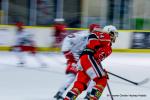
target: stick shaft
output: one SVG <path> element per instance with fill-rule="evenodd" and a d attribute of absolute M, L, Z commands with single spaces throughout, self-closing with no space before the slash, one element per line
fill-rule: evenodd
<path fill-rule="evenodd" d="M 117 77 L 126 81 L 131 83 L 135 85 L 139 85 L 138 84 L 137 82 L 133 82 L 133 81 L 127 79 L 115 74 L 110 72 L 106 72 L 109 74 Z"/>
<path fill-rule="evenodd" d="M 114 100 L 110 87 L 108 83 L 107 82 L 107 86 L 111 99 L 112 100 Z"/>

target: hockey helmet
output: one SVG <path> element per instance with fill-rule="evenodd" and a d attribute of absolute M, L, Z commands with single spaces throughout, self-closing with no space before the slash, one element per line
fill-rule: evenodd
<path fill-rule="evenodd" d="M 96 24 L 93 24 L 89 25 L 89 31 L 91 32 L 96 28 L 100 28 L 100 25 Z"/>
<path fill-rule="evenodd" d="M 23 22 L 16 22 L 16 26 L 19 27 L 20 27 L 24 26 Z"/>
<path fill-rule="evenodd" d="M 16 24 L 15 24 L 18 29 L 18 30 L 22 30 L 24 25 L 24 23 L 22 22 L 16 22 Z"/>
<path fill-rule="evenodd" d="M 116 39 L 117 36 L 118 38 L 118 31 L 116 27 L 112 25 L 107 25 L 109 26 L 105 26 L 103 29 L 103 31 L 109 34 L 110 34 L 111 38 L 111 41 L 114 43 Z"/>

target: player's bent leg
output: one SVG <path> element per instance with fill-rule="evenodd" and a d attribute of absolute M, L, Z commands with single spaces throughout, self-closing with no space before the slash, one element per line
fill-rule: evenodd
<path fill-rule="evenodd" d="M 87 90 L 86 88 L 87 92 L 84 98 L 84 99 L 89 100 L 89 98 L 91 91 L 93 87 L 94 85 L 95 87 L 95 82 L 92 80 L 91 80 L 88 85 Z"/>
<path fill-rule="evenodd" d="M 35 52 L 30 51 L 29 54 L 31 56 L 35 58 L 37 62 L 41 65 L 41 68 L 47 68 L 47 65 L 39 55 Z"/>
<path fill-rule="evenodd" d="M 80 63 L 83 69 L 90 78 L 90 79 L 94 80 L 95 78 L 99 78 L 105 76 L 105 72 L 103 71 L 102 66 L 99 65 L 94 58 L 90 55 L 83 55 L 82 57 L 81 55 L 80 62 Z M 89 93 L 86 97 L 86 99 L 89 99 Z M 94 89 L 92 87 L 92 90 L 91 91 Z M 96 85 L 91 86 L 93 87 L 94 86 Z"/>
<path fill-rule="evenodd" d="M 22 67 L 24 66 L 25 62 L 25 58 L 24 57 L 26 53 L 21 51 L 22 52 L 18 52 L 17 55 L 19 61 L 17 65 L 17 66 Z"/>
<path fill-rule="evenodd" d="M 86 72 L 86 73 L 91 79 L 95 81 L 96 85 L 92 88 L 89 99 L 92 100 L 98 100 L 100 97 L 103 91 L 104 87 L 105 87 L 107 82 L 107 78 L 105 78 L 106 74 L 101 65 L 101 64 L 98 63 L 93 57 L 89 55 L 82 56 L 83 59 L 80 59 L 81 65 Z"/>
<path fill-rule="evenodd" d="M 72 73 L 68 74 L 67 73 L 67 77 L 65 81 L 62 86 L 61 88 L 60 86 L 60 90 L 59 88 L 60 92 L 62 92 L 63 93 L 72 83 L 75 79 L 76 75 L 74 74 L 70 74 Z"/>
<path fill-rule="evenodd" d="M 107 78 L 108 77 L 104 76 L 100 78 L 96 78 L 93 80 L 97 83 L 96 84 L 92 89 L 91 93 L 90 94 L 90 98 L 89 96 L 90 100 L 99 100 L 99 98 L 100 98 L 103 91 L 106 86 L 107 82 Z"/>
<path fill-rule="evenodd" d="M 81 55 L 80 61 L 80 65 L 81 65 L 83 69 L 90 78 L 93 79 L 96 77 L 100 77 L 105 76 L 105 73 L 102 67 L 101 65 L 100 67 L 100 63 L 99 65 L 96 60 L 90 55 L 83 55 L 82 57 Z"/>
<path fill-rule="evenodd" d="M 90 79 L 87 74 L 83 71 L 79 71 L 77 76 L 77 80 L 75 82 L 73 87 L 67 94 L 64 100 L 75 100 L 80 93 L 81 95 L 82 91 L 84 91 L 87 87 L 87 83 L 88 83 Z"/>

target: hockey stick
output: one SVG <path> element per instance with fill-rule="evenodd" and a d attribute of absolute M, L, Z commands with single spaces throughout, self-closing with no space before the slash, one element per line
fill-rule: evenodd
<path fill-rule="evenodd" d="M 148 82 L 150 80 L 147 78 L 145 79 L 140 82 L 135 82 L 122 77 L 113 73 L 107 71 L 107 73 L 114 76 L 126 81 L 135 85 L 142 85 Z"/>
<path fill-rule="evenodd" d="M 112 100 L 114 100 L 113 97 L 111 90 L 108 83 L 107 82 L 107 86 L 111 99 Z"/>

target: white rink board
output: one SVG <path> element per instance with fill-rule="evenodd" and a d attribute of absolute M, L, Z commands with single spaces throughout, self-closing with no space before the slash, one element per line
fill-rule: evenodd
<path fill-rule="evenodd" d="M 53 37 L 54 32 L 53 28 L 47 27 L 35 27 L 27 28 L 26 26 L 26 30 L 32 34 L 33 34 L 33 38 L 35 42 L 38 47 L 48 47 L 52 46 L 52 45 L 54 41 L 54 35 Z M 15 27 L 11 26 L 0 26 L 0 46 L 11 46 L 15 44 L 15 38 L 16 34 L 15 34 L 16 32 Z M 132 33 L 130 32 L 119 32 L 119 35 L 115 44 L 113 44 L 113 48 L 126 49 L 130 48 L 131 41 L 131 37 Z"/>
<path fill-rule="evenodd" d="M 25 28 L 25 30 L 33 35 L 33 40 L 34 40 L 36 45 L 39 47 L 48 47 L 52 46 L 54 40 L 53 33 L 54 33 L 53 30 L 54 32 L 53 28 L 47 27 L 43 28 L 39 27 L 34 27 L 32 28 Z M 16 38 L 16 28 L 12 26 L 0 26 L 0 46 L 11 46 L 15 44 Z"/>

